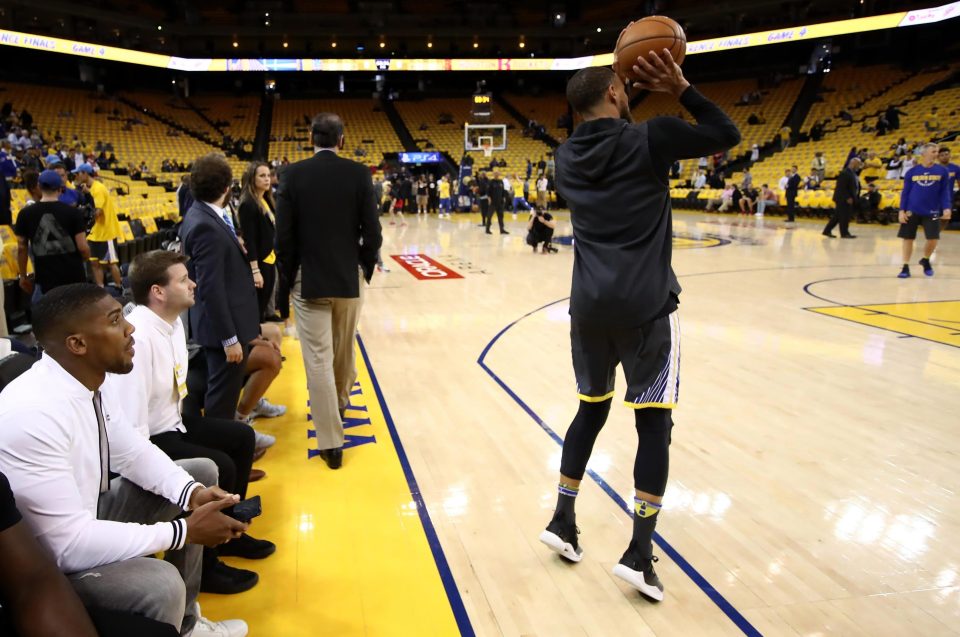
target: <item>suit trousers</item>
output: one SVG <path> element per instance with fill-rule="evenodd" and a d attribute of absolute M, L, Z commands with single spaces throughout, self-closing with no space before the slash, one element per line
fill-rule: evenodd
<path fill-rule="evenodd" d="M 850 234 L 849 229 L 849 223 L 851 219 L 852 208 L 849 204 L 843 203 L 838 203 L 826 226 L 822 229 L 824 233 L 830 233 L 839 224 L 841 236 L 846 236 Z"/>
<path fill-rule="evenodd" d="M 797 203 L 797 193 L 788 191 L 785 196 L 786 198 L 786 206 L 787 222 L 794 222 L 795 218 Z"/>
<path fill-rule="evenodd" d="M 301 272 L 298 270 L 291 292 L 295 317 L 307 379 L 310 408 L 318 451 L 343 447 L 344 438 L 342 413 L 349 402 L 349 395 L 357 376 L 355 354 L 355 338 L 363 297 L 364 282 L 359 272 L 360 284 L 358 298 L 302 298 L 301 293 Z"/>
<path fill-rule="evenodd" d="M 167 551 L 163 560 L 146 557 L 134 558 L 67 575 L 84 605 L 124 612 L 131 612 L 173 626 L 184 635 L 190 635 L 196 623 L 195 604 L 199 591 L 201 575 L 201 545 L 187 544 L 182 550 Z M 98 518 L 117 522 L 147 524 L 170 521 L 183 514 L 179 507 L 162 497 L 144 490 L 124 478 L 118 477 L 110 481 L 110 489 L 99 497 Z M 218 483 L 216 465 L 207 458 L 195 458 L 176 462 L 202 485 L 212 486 Z"/>
<path fill-rule="evenodd" d="M 244 357 L 240 363 L 228 363 L 223 347 L 204 347 L 204 352 L 207 368 L 207 387 L 204 399 L 204 415 L 211 418 L 219 418 L 229 420 L 234 420 L 245 376 L 245 365 L 249 350 L 249 344 L 242 343 Z"/>

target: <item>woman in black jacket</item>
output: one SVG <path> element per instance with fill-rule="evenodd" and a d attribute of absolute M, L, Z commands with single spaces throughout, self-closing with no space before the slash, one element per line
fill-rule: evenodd
<path fill-rule="evenodd" d="M 276 232 L 274 213 L 275 208 L 271 188 L 271 177 L 269 164 L 262 162 L 253 162 L 244 172 L 241 183 L 241 201 L 239 207 L 239 216 L 240 228 L 258 295 L 261 323 L 268 317 L 268 308 L 272 313 L 271 300 L 275 294 L 276 278 L 276 256 L 274 251 Z"/>

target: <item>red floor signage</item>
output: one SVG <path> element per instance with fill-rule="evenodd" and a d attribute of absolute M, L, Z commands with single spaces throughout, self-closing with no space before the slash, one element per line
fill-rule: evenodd
<path fill-rule="evenodd" d="M 454 271 L 425 255 L 419 254 L 409 254 L 405 255 L 390 255 L 395 260 L 411 274 L 416 278 L 422 280 L 455 279 L 464 278 L 460 274 Z"/>

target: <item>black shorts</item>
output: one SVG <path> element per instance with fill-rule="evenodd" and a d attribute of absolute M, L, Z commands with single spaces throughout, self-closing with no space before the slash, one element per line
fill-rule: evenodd
<path fill-rule="evenodd" d="M 925 237 L 928 240 L 936 240 L 940 238 L 941 225 L 940 220 L 941 215 L 939 214 L 928 216 L 924 216 L 913 214 L 909 214 L 906 224 L 901 224 L 897 236 L 903 239 L 916 239 L 918 228 L 922 223 Z"/>
<path fill-rule="evenodd" d="M 613 398 L 617 364 L 622 365 L 627 384 L 624 400 L 627 406 L 636 409 L 651 407 L 671 409 L 677 406 L 679 394 L 680 330 L 677 311 L 636 328 L 616 329 L 604 328 L 578 322 L 576 318 L 571 317 L 571 340 L 574 370 L 579 400 L 590 402 L 601 402 Z"/>
<path fill-rule="evenodd" d="M 102 264 L 108 264 L 119 263 L 114 239 L 107 241 L 88 241 L 91 254 L 90 261 L 96 261 Z"/>

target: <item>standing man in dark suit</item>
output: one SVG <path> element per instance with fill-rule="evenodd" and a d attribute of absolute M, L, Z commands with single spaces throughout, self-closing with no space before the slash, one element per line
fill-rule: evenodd
<path fill-rule="evenodd" d="M 341 467 L 344 436 L 342 419 L 356 375 L 354 341 L 362 300 L 362 279 L 369 282 L 373 273 L 382 239 L 371 175 L 365 165 L 338 156 L 344 145 L 343 122 L 335 113 L 320 113 L 312 121 L 312 134 L 315 156 L 281 169 L 277 206 L 278 259 L 293 285 L 291 292 L 307 379 L 311 413 L 320 455 L 332 470 Z"/>
<path fill-rule="evenodd" d="M 796 212 L 798 191 L 802 181 L 798 171 L 797 166 L 793 166 L 785 187 L 785 196 L 787 204 L 786 208 L 787 218 L 787 223 L 792 224 L 795 222 L 795 216 Z"/>
<path fill-rule="evenodd" d="M 839 223 L 841 238 L 856 238 L 849 231 L 849 223 L 860 197 L 860 184 L 857 172 L 861 166 L 861 161 L 857 156 L 849 160 L 847 165 L 837 178 L 833 198 L 835 205 L 835 211 L 821 233 L 829 238 L 836 238 L 832 233 L 833 228 Z"/>
<path fill-rule="evenodd" d="M 504 183 L 499 173 L 495 171 L 492 178 L 488 184 L 488 194 L 491 199 L 493 210 L 486 216 L 486 234 L 492 234 L 490 228 L 494 211 L 496 213 L 501 234 L 509 234 L 504 225 L 503 216 L 505 191 L 504 187 Z"/>
<path fill-rule="evenodd" d="M 190 278 L 196 282 L 195 304 L 190 311 L 191 335 L 204 349 L 208 373 L 208 380 L 204 406 L 206 416 L 233 420 L 243 384 L 246 357 L 249 343 L 259 335 L 259 306 L 247 255 L 237 238 L 230 210 L 223 208 L 233 181 L 231 169 L 222 154 L 208 154 L 195 161 L 190 178 L 190 186 L 194 201 L 184 217 L 180 233 L 184 253 L 189 257 L 188 267 Z"/>

